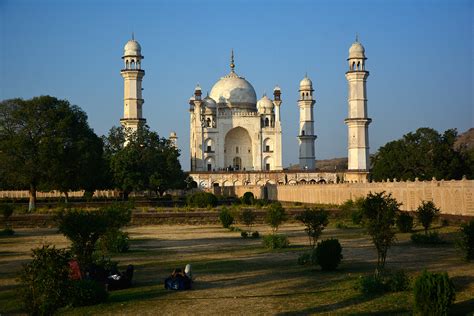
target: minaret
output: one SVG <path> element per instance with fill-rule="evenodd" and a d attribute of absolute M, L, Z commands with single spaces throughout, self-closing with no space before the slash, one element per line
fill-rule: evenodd
<path fill-rule="evenodd" d="M 124 116 L 120 121 L 123 127 L 129 128 L 133 131 L 137 130 L 139 125 L 144 125 L 146 122 L 142 115 L 142 108 L 144 101 L 142 97 L 142 80 L 145 73 L 141 68 L 141 60 L 144 58 L 141 54 L 141 45 L 135 40 L 132 34 L 132 39 L 125 44 L 123 58 L 125 68 L 121 70 L 121 74 L 124 79 Z"/>
<path fill-rule="evenodd" d="M 274 153 L 275 151 L 274 170 L 283 170 L 282 159 L 282 141 L 281 137 L 282 135 L 282 131 L 280 113 L 280 108 L 282 103 L 281 94 L 281 90 L 278 85 L 274 87 L 273 94 L 274 98 L 273 102 L 275 106 L 274 110 L 275 116 L 275 146 Z"/>
<path fill-rule="evenodd" d="M 171 144 L 174 148 L 178 149 L 177 142 L 178 137 L 177 136 L 176 132 L 173 131 L 170 133 L 169 140 Z"/>
<path fill-rule="evenodd" d="M 366 80 L 370 73 L 365 70 L 365 49 L 356 37 L 356 41 L 352 45 L 349 50 L 349 56 L 348 61 L 349 69 L 345 75 L 348 82 L 348 118 L 344 120 L 348 127 L 348 166 L 349 176 L 346 180 L 353 182 L 365 182 L 370 168 L 369 161 L 369 149 L 368 126 L 371 122 L 371 119 L 367 117 L 367 103 Z"/>
<path fill-rule="evenodd" d="M 315 139 L 318 138 L 314 134 L 314 128 L 313 109 L 315 102 L 313 98 L 313 94 L 312 81 L 306 76 L 300 83 L 300 90 L 299 88 L 300 97 L 298 104 L 300 111 L 300 123 L 298 140 L 299 138 L 299 164 L 301 169 L 308 170 L 315 170 Z"/>

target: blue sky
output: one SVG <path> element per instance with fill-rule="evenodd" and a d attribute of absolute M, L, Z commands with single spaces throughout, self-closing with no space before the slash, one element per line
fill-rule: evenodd
<path fill-rule="evenodd" d="M 98 135 L 106 134 L 112 125 L 118 125 L 123 112 L 123 84 L 121 74 L 123 47 L 133 32 L 142 46 L 144 77 L 144 114 L 150 127 L 165 137 L 173 130 L 178 133 L 183 169 L 189 170 L 189 125 L 188 100 L 198 82 L 206 93 L 221 76 L 228 74 L 230 49 L 235 49 L 236 72 L 251 82 L 259 98 L 265 91 L 271 93 L 276 83 L 282 88 L 283 159 L 285 166 L 297 162 L 298 84 L 306 72 L 313 81 L 317 102 L 315 107 L 316 153 L 318 159 L 346 156 L 347 85 L 344 74 L 347 69 L 346 57 L 357 32 L 366 49 L 368 77 L 368 112 L 373 121 L 369 129 L 371 153 L 382 145 L 420 127 L 431 127 L 441 131 L 456 127 L 461 133 L 474 125 L 473 107 L 473 2 L 468 0 L 386 1 L 379 0 L 337 1 L 254 1 L 92 1 L 0 0 L 0 99 L 19 97 L 26 98 L 47 94 L 66 99 L 87 111 L 90 124 Z"/>

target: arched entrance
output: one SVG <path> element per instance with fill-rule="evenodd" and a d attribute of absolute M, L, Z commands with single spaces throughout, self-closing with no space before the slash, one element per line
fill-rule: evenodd
<path fill-rule="evenodd" d="M 253 170 L 252 142 L 249 134 L 247 130 L 241 127 L 235 127 L 228 132 L 225 137 L 225 150 L 224 161 L 226 168 L 230 166 L 235 170 Z"/>

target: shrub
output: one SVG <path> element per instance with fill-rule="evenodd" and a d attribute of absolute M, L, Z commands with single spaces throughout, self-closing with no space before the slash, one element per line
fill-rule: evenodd
<path fill-rule="evenodd" d="M 394 224 L 396 214 L 399 210 L 399 204 L 390 194 L 386 195 L 384 191 L 380 193 L 369 193 L 362 203 L 362 209 L 364 216 L 365 225 L 368 233 L 372 238 L 372 240 L 377 251 L 377 262 L 376 273 L 382 272 L 384 268 L 388 250 L 395 241 L 395 233 L 392 227 Z"/>
<path fill-rule="evenodd" d="M 408 289 L 410 284 L 410 279 L 409 277 L 404 270 L 399 270 L 394 272 L 390 273 L 385 276 L 385 282 L 387 289 L 391 292 L 395 292 L 404 291 Z"/>
<path fill-rule="evenodd" d="M 241 199 L 242 204 L 248 205 L 252 205 L 254 203 L 255 197 L 254 199 L 254 194 L 251 192 L 245 192 Z"/>
<path fill-rule="evenodd" d="M 241 212 L 240 216 L 240 220 L 248 227 L 249 231 L 254 222 L 256 218 L 256 214 L 250 209 L 245 209 Z"/>
<path fill-rule="evenodd" d="M 398 270 L 398 271 L 371 275 L 365 276 L 360 276 L 356 284 L 355 288 L 365 295 L 381 294 L 385 292 L 395 292 L 404 291 L 409 288 L 410 280 L 407 274 L 402 270 Z"/>
<path fill-rule="evenodd" d="M 289 246 L 289 242 L 287 237 L 286 235 L 274 234 L 270 234 L 272 235 L 267 235 L 263 237 L 263 243 L 266 248 L 273 249 L 284 248 Z"/>
<path fill-rule="evenodd" d="M 471 220 L 470 222 L 466 224 L 462 224 L 458 240 L 457 241 L 457 245 L 462 252 L 465 260 L 469 261 L 474 259 L 474 220 Z"/>
<path fill-rule="evenodd" d="M 245 239 L 248 238 L 248 232 L 244 231 L 241 232 L 241 237 Z"/>
<path fill-rule="evenodd" d="M 321 209 L 312 208 L 314 209 L 306 209 L 300 214 L 296 216 L 297 220 L 302 222 L 305 226 L 305 231 L 308 236 L 309 240 L 310 247 L 314 248 L 318 239 L 322 233 L 322 232 L 328 224 L 328 213 Z"/>
<path fill-rule="evenodd" d="M 275 202 L 277 203 L 270 204 L 272 205 L 268 208 L 265 220 L 267 224 L 271 226 L 273 233 L 277 232 L 279 227 L 287 218 L 285 211 L 285 210 L 279 202 Z"/>
<path fill-rule="evenodd" d="M 219 215 L 219 219 L 221 222 L 224 228 L 228 228 L 233 224 L 234 220 L 234 218 L 228 208 L 224 207 L 223 207 L 220 212 Z"/>
<path fill-rule="evenodd" d="M 417 218 L 424 228 L 426 235 L 428 232 L 428 230 L 432 223 L 434 219 L 438 216 L 440 211 L 439 209 L 435 207 L 435 204 L 431 201 L 423 201 L 421 205 L 417 208 Z"/>
<path fill-rule="evenodd" d="M 321 266 L 322 270 L 330 271 L 335 270 L 340 263 L 343 257 L 342 254 L 342 247 L 337 239 L 327 239 L 319 242 L 314 250 L 314 259 L 315 263 Z"/>
<path fill-rule="evenodd" d="M 218 201 L 217 197 L 213 194 L 208 192 L 195 192 L 195 193 L 187 197 L 187 203 L 189 206 L 196 207 L 204 208 L 207 207 L 213 207 L 217 206 Z"/>
<path fill-rule="evenodd" d="M 4 221 L 7 222 L 10 217 L 13 213 L 14 212 L 14 208 L 12 204 L 0 204 L 0 212 L 4 218 Z"/>
<path fill-rule="evenodd" d="M 306 265 L 310 264 L 312 260 L 311 259 L 311 254 L 307 252 L 302 254 L 298 257 L 297 262 L 300 265 Z"/>
<path fill-rule="evenodd" d="M 104 253 L 121 253 L 125 252 L 129 250 L 129 234 L 116 229 L 112 229 L 103 234 L 98 241 L 98 248 Z"/>
<path fill-rule="evenodd" d="M 71 250 L 76 256 L 82 272 L 93 262 L 92 255 L 96 247 L 97 240 L 111 230 L 117 230 L 131 220 L 131 207 L 127 204 L 116 204 L 94 211 L 77 210 L 73 209 L 61 212 L 58 217 L 59 227 L 59 232 L 63 233 L 71 242 Z"/>
<path fill-rule="evenodd" d="M 108 293 L 104 285 L 100 283 L 93 280 L 80 280 L 72 282 L 72 290 L 73 290 L 70 303 L 75 307 L 93 305 L 101 303 L 106 301 L 108 297 Z"/>
<path fill-rule="evenodd" d="M 251 237 L 256 239 L 257 238 L 261 237 L 260 236 L 258 231 L 254 231 L 253 233 L 252 231 Z"/>
<path fill-rule="evenodd" d="M 410 232 L 412 231 L 413 227 L 413 217 L 409 214 L 406 212 L 399 212 L 397 215 L 396 221 L 396 225 L 399 231 L 403 233 Z"/>
<path fill-rule="evenodd" d="M 353 223 L 353 224 L 357 225 L 361 225 L 363 220 L 363 212 L 360 210 L 353 210 L 351 213 L 351 219 Z"/>
<path fill-rule="evenodd" d="M 32 254 L 33 260 L 29 263 L 25 265 L 20 275 L 20 279 L 21 287 L 20 292 L 21 298 L 27 311 L 31 314 L 36 315 L 51 315 L 58 309 L 68 304 L 71 291 L 71 283 L 69 279 L 70 268 L 69 263 L 71 256 L 69 252 L 63 249 L 58 249 L 47 245 L 40 248 L 33 249 Z"/>
<path fill-rule="evenodd" d="M 414 282 L 414 308 L 415 314 L 426 315 L 447 315 L 449 307 L 451 306 L 455 299 L 455 291 L 454 286 L 447 273 L 431 273 L 425 270 Z"/>
<path fill-rule="evenodd" d="M 336 228 L 341 229 L 347 229 L 348 227 L 345 223 L 341 222 L 337 222 L 336 224 Z"/>
<path fill-rule="evenodd" d="M 0 236 L 11 236 L 15 234 L 14 230 L 8 227 L 9 228 L 6 228 L 0 231 Z"/>
<path fill-rule="evenodd" d="M 383 293 L 385 290 L 385 286 L 380 276 L 374 275 L 369 275 L 367 276 L 360 276 L 358 280 L 357 281 L 355 288 L 364 295 L 368 295 L 379 294 Z"/>
<path fill-rule="evenodd" d="M 268 200 L 264 199 L 254 199 L 254 205 L 258 208 L 260 208 L 269 204 Z"/>
<path fill-rule="evenodd" d="M 411 235 L 411 239 L 413 243 L 420 244 L 441 244 L 445 242 L 439 235 L 438 232 L 430 232 L 427 234 L 423 234 L 415 233 Z"/>

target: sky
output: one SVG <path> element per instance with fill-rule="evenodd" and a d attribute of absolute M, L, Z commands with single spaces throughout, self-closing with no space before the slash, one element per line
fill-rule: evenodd
<path fill-rule="evenodd" d="M 298 146 L 297 139 L 299 115 L 297 104 L 299 83 L 306 73 L 312 79 L 316 98 L 315 108 L 316 158 L 323 159 L 347 156 L 347 128 L 343 121 L 347 116 L 347 85 L 346 78 L 348 50 L 357 34 L 366 51 L 366 69 L 371 71 L 367 81 L 368 112 L 372 122 L 369 128 L 370 152 L 374 153 L 381 146 L 421 127 L 432 127 L 440 132 L 453 127 L 461 133 L 474 126 L 473 101 L 473 39 L 474 19 L 473 0 L 357 0 L 318 1 L 314 0 L 155 1 L 0 0 L 0 100 L 19 97 L 27 99 L 41 95 L 51 95 L 79 106 L 87 113 L 90 125 L 98 135 L 106 135 L 112 126 L 117 126 L 123 114 L 123 80 L 121 75 L 123 47 L 133 34 L 142 47 L 144 77 L 143 81 L 144 115 L 151 129 L 167 138 L 172 130 L 177 132 L 183 170 L 189 170 L 189 100 L 198 82 L 205 93 L 223 76 L 229 72 L 230 50 L 235 52 L 236 73 L 246 78 L 254 87 L 259 99 L 266 91 L 269 95 L 277 83 L 282 90 L 283 165 L 298 163 Z"/>

